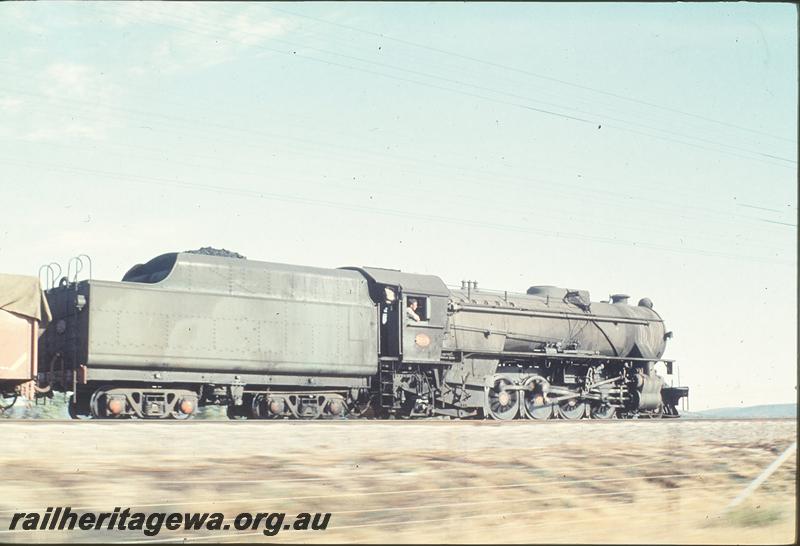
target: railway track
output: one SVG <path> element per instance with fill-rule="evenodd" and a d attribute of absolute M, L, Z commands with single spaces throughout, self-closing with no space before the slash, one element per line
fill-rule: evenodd
<path fill-rule="evenodd" d="M 110 420 L 32 419 L 12 418 L 0 419 L 0 427 L 15 424 L 30 424 L 35 427 L 50 424 L 73 424 L 83 426 L 108 425 L 141 426 L 194 426 L 207 425 L 258 426 L 290 425 L 302 426 L 323 424 L 332 426 L 379 425 L 411 425 L 472 427 L 476 426 L 499 427 L 533 427 L 559 425 L 574 426 L 581 426 L 589 424 L 603 426 L 612 426 L 624 423 L 632 424 L 637 423 L 667 422 L 676 424 L 681 423 L 724 422 L 740 422 L 744 423 L 759 422 L 787 422 L 796 421 L 796 417 L 762 418 L 710 418 L 696 419 L 683 417 L 678 419 L 661 420 L 655 419 L 618 419 L 604 420 L 584 419 L 580 421 L 569 421 L 554 419 L 541 421 L 527 420 L 500 421 L 488 420 L 462 420 L 437 418 L 403 419 L 335 419 L 313 420 L 257 420 L 196 419 L 183 421 L 169 420 L 142 420 L 128 419 Z"/>

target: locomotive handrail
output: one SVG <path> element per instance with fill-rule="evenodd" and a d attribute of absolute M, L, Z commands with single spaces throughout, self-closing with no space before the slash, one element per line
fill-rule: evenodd
<path fill-rule="evenodd" d="M 515 297 L 531 297 L 531 295 L 524 292 L 508 290 L 492 289 L 482 287 L 479 289 L 472 289 L 471 292 L 473 296 L 480 295 L 489 295 L 493 296 L 506 297 L 510 296 Z M 466 292 L 466 290 L 459 285 L 450 284 L 446 284 L 447 287 L 453 291 L 462 292 Z"/>
<path fill-rule="evenodd" d="M 667 364 L 671 364 L 676 361 L 672 359 L 632 357 L 609 356 L 598 354 L 585 354 L 565 352 L 554 353 L 536 352 L 487 351 L 482 349 L 464 349 L 459 352 L 466 356 L 503 356 L 524 358 L 539 357 L 545 357 L 549 359 L 582 359 L 623 361 L 638 362 L 661 362 Z"/>
<path fill-rule="evenodd" d="M 84 259 L 85 258 L 88 263 L 88 271 L 89 269 L 88 279 L 92 280 L 92 262 L 90 257 L 84 253 L 73 257 L 68 261 L 67 278 L 69 281 L 72 276 L 71 282 L 77 282 L 79 273 L 85 268 Z M 72 274 L 73 262 L 75 265 L 74 277 Z"/>
<path fill-rule="evenodd" d="M 507 330 L 494 329 L 453 324 L 453 331 L 476 332 L 486 334 L 502 335 L 516 340 L 535 341 L 562 341 L 561 337 L 535 335 L 519 332 L 515 332 Z"/>
<path fill-rule="evenodd" d="M 50 262 L 52 263 L 42 265 L 39 269 L 39 277 L 40 283 L 44 285 L 45 289 L 51 289 L 55 287 L 56 279 L 62 274 L 62 268 L 57 262 Z M 42 273 L 44 270 L 44 283 L 42 283 Z M 56 267 L 58 271 L 56 274 Z"/>
<path fill-rule="evenodd" d="M 624 317 L 617 317 L 602 315 L 584 314 L 553 311 L 538 311 L 522 309 L 513 309 L 502 307 L 471 305 L 466 305 L 455 303 L 451 305 L 452 311 L 458 311 L 462 310 L 483 313 L 490 313 L 494 314 L 526 316 L 545 318 L 559 318 L 575 320 L 582 320 L 602 322 L 609 322 L 640 325 L 648 325 L 652 322 L 659 323 L 663 323 L 663 319 L 650 319 L 646 318 L 636 319 Z"/>

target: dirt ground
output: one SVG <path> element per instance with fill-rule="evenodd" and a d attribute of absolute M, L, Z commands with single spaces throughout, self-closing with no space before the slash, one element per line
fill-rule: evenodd
<path fill-rule="evenodd" d="M 0 422 L 2 483 L 0 499 L 0 542 L 99 541 L 263 542 L 484 543 L 685 543 L 722 544 L 793 543 L 795 535 L 796 452 L 738 508 L 725 512 L 726 505 L 796 440 L 796 420 L 722 421 L 675 421 L 553 422 L 299 422 L 85 422 L 7 421 Z M 116 506 L 144 512 L 222 512 L 229 525 L 240 512 L 284 512 L 288 519 L 301 512 L 332 512 L 327 530 L 283 530 L 270 538 L 257 530 L 167 531 L 148 538 L 140 531 L 32 531 L 8 530 L 13 512 L 42 511 L 54 506 L 70 506 L 75 511 L 111 512 Z"/>

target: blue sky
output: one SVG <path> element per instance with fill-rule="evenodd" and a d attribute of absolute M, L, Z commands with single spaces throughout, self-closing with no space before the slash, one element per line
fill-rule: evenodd
<path fill-rule="evenodd" d="M 6 206 L 0 234 L 0 271 L 35 274 L 41 264 L 87 252 L 96 278 L 117 279 L 132 265 L 163 252 L 212 245 L 238 251 L 253 259 L 320 266 L 373 265 L 439 275 L 450 284 L 470 277 L 487 288 L 520 291 L 535 283 L 589 289 L 596 300 L 618 291 L 651 298 L 675 335 L 666 355 L 681 362 L 681 381 L 692 388 L 692 408 L 793 401 L 796 381 L 797 63 L 796 11 L 784 4 L 500 4 L 312 3 L 308 4 L 8 3 L 0 5 L 0 198 Z"/>

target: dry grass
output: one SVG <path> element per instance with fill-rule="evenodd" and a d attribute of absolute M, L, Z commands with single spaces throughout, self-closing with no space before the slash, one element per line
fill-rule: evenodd
<path fill-rule="evenodd" d="M 790 543 L 794 540 L 796 462 L 790 458 L 746 503 L 724 515 L 723 508 L 795 439 L 796 421 L 551 423 L 370 422 L 314 423 L 259 422 L 151 423 L 55 423 L 7 422 L 0 425 L 3 436 L 3 494 L 0 498 L 0 542 L 143 540 L 141 533 L 79 532 L 68 533 L 7 533 L 10 512 L 66 505 L 99 511 L 128 506 L 147 511 L 219 511 L 231 518 L 240 512 L 333 512 L 328 531 L 306 532 L 287 531 L 268 538 L 259 532 L 162 532 L 157 538 L 177 537 L 280 542 L 336 542 L 721 543 Z"/>

